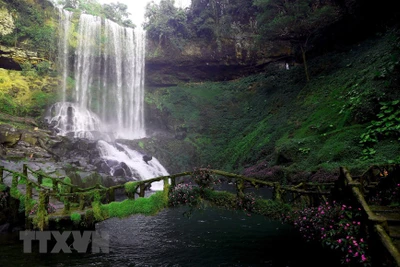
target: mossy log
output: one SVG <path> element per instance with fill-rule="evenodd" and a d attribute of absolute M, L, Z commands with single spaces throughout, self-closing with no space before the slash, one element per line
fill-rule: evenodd
<path fill-rule="evenodd" d="M 387 232 L 382 225 L 377 224 L 377 225 L 374 226 L 376 232 L 380 238 L 383 244 L 387 250 L 393 258 L 397 265 L 398 266 L 400 266 L 400 254 L 398 250 L 394 245 L 390 237 L 387 233 Z"/>
<path fill-rule="evenodd" d="M 364 196 L 360 188 L 362 185 L 358 182 L 354 182 L 350 174 L 347 169 L 342 167 L 340 168 L 341 176 L 345 178 L 347 186 L 351 188 L 352 193 L 358 202 L 361 206 L 363 210 L 367 215 L 369 220 L 378 236 L 380 241 L 382 244 L 393 258 L 393 259 L 397 264 L 397 266 L 400 266 L 400 254 L 398 250 L 394 245 L 391 239 L 388 234 L 389 229 L 388 227 L 387 220 L 383 217 L 376 215 L 371 209 L 365 200 Z"/>

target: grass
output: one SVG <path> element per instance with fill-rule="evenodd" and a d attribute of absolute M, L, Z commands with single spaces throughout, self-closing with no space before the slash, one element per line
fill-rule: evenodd
<path fill-rule="evenodd" d="M 379 110 L 379 98 L 388 101 L 399 97 L 392 79 L 399 75 L 392 66 L 398 58 L 395 53 L 396 47 L 390 32 L 377 40 L 371 39 L 348 51 L 339 53 L 331 53 L 309 60 L 311 79 L 307 84 L 302 66 L 295 66 L 288 71 L 279 69 L 272 64 L 262 73 L 227 82 L 208 82 L 183 85 L 155 90 L 155 95 L 163 96 L 158 102 L 169 115 L 172 125 L 184 125 L 187 129 L 186 141 L 196 147 L 202 166 L 211 165 L 216 168 L 237 172 L 260 161 L 267 161 L 270 166 L 283 165 L 292 173 L 299 171 L 314 171 L 318 169 L 334 170 L 341 166 L 357 169 L 367 168 L 373 162 L 377 164 L 395 161 L 400 147 L 399 143 L 389 138 L 380 140 L 373 148 L 376 152 L 370 159 L 363 159 L 363 148 L 359 143 L 361 135 Z M 377 75 L 378 71 L 387 75 Z"/>
<path fill-rule="evenodd" d="M 107 204 L 101 206 L 101 212 L 106 215 L 107 218 L 114 217 L 123 218 L 135 214 L 154 215 L 161 210 L 168 206 L 168 198 L 163 191 L 159 191 L 146 198 L 139 198 L 134 200 L 132 199 L 127 199 L 121 202 L 114 202 Z"/>

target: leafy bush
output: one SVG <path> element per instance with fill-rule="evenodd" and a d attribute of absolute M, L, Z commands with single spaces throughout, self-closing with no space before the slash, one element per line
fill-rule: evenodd
<path fill-rule="evenodd" d="M 334 201 L 333 203 L 326 202 L 326 203 L 317 207 L 306 208 L 302 210 L 293 211 L 291 214 L 287 215 L 283 218 L 283 222 L 288 222 L 294 225 L 307 241 L 316 241 L 320 242 L 325 246 L 329 248 L 340 252 L 343 264 L 358 264 L 362 266 L 369 266 L 371 261 L 369 255 L 368 246 L 366 242 L 368 235 L 364 230 L 366 226 L 362 222 L 361 208 L 355 208 L 344 204 L 340 204 Z"/>
<path fill-rule="evenodd" d="M 375 153 L 375 149 L 370 146 L 376 143 L 380 140 L 387 138 L 397 138 L 397 140 L 400 140 L 400 100 L 396 100 L 392 101 L 386 102 L 381 102 L 380 112 L 377 115 L 378 120 L 373 120 L 370 125 L 366 129 L 368 130 L 360 136 L 360 143 L 364 145 L 363 154 L 363 159 L 367 159 L 372 157 Z"/>
<path fill-rule="evenodd" d="M 47 61 L 42 61 L 36 65 L 36 67 L 38 75 L 44 75 L 49 74 L 49 73 L 51 70 L 51 64 Z"/>
<path fill-rule="evenodd" d="M 191 207 L 195 207 L 198 205 L 199 201 L 199 192 L 198 188 L 190 184 L 187 184 L 181 183 L 172 188 L 169 195 L 169 205 L 174 206 L 187 205 Z"/>
<path fill-rule="evenodd" d="M 72 222 L 77 225 L 81 220 L 81 214 L 77 213 L 72 213 L 70 216 Z"/>
<path fill-rule="evenodd" d="M 193 172 L 192 176 L 197 185 L 199 186 L 200 190 L 204 191 L 206 189 L 213 189 L 214 185 L 221 183 L 221 180 L 219 179 L 214 175 L 207 169 L 195 168 L 194 172 Z"/>

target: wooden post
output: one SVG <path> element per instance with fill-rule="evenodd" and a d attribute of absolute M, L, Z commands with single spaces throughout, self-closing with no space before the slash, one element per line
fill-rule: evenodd
<path fill-rule="evenodd" d="M 145 195 L 145 184 L 143 183 L 141 183 L 139 189 L 140 187 L 139 196 L 140 197 L 144 197 Z"/>
<path fill-rule="evenodd" d="M 243 179 L 239 179 L 239 182 L 237 179 L 236 184 L 237 196 L 239 199 L 243 199 L 244 197 L 244 181 Z"/>
<path fill-rule="evenodd" d="M 43 231 L 46 225 L 46 217 L 45 219 L 47 212 L 47 205 L 46 200 L 47 196 L 46 195 L 45 190 L 40 190 L 39 193 L 39 200 L 38 209 L 36 215 L 38 218 L 37 224 L 40 230 Z"/>
<path fill-rule="evenodd" d="M 79 202 L 80 200 L 79 204 L 79 208 L 80 210 L 84 210 L 85 206 L 85 195 L 86 194 L 82 193 L 80 194 L 79 195 Z"/>
<path fill-rule="evenodd" d="M 0 183 L 3 183 L 3 178 L 4 170 L 4 166 L 0 166 Z"/>
<path fill-rule="evenodd" d="M 48 206 L 49 205 L 50 199 L 50 194 L 49 190 L 45 190 L 45 205 L 46 211 Z"/>
<path fill-rule="evenodd" d="M 38 174 L 37 180 L 39 185 L 42 185 L 43 176 L 40 174 Z"/>
<path fill-rule="evenodd" d="M 28 178 L 28 169 L 27 164 L 23 164 L 23 174 L 26 178 L 27 180 Z"/>
<path fill-rule="evenodd" d="M 171 187 L 175 187 L 176 185 L 176 178 L 174 177 L 169 178 L 171 179 Z"/>
<path fill-rule="evenodd" d="M 115 190 L 114 188 L 110 188 L 109 191 L 109 203 L 115 201 Z"/>
<path fill-rule="evenodd" d="M 273 198 L 275 201 L 282 202 L 281 189 L 281 185 L 277 182 L 275 183 L 274 184 Z"/>
<path fill-rule="evenodd" d="M 31 182 L 27 179 L 26 183 L 26 187 L 25 204 L 25 225 L 26 229 L 30 229 L 31 227 L 31 225 L 29 217 L 32 207 L 31 205 L 32 197 L 32 186 Z"/>
<path fill-rule="evenodd" d="M 168 195 L 169 191 L 169 186 L 170 188 L 169 181 L 168 182 L 169 178 L 164 178 L 164 185 L 163 189 L 164 193 L 167 193 Z"/>
<path fill-rule="evenodd" d="M 16 189 L 18 186 L 18 180 L 19 176 L 15 173 L 13 173 L 12 180 L 11 189 Z M 19 196 L 15 196 L 13 197 L 17 197 Z"/>
<path fill-rule="evenodd" d="M 52 188 L 54 193 L 57 193 L 58 191 L 58 181 L 56 179 L 52 179 L 52 186 L 53 184 Z"/>
<path fill-rule="evenodd" d="M 63 214 L 69 214 L 70 212 L 70 207 L 69 196 L 64 196 L 64 207 Z"/>

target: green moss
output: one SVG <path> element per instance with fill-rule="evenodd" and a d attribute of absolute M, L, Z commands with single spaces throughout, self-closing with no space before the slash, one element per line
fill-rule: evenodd
<path fill-rule="evenodd" d="M 7 187 L 5 184 L 0 183 L 0 192 L 6 191 Z"/>
<path fill-rule="evenodd" d="M 37 228 L 42 231 L 48 226 L 48 216 L 46 208 L 44 202 L 45 204 L 45 199 L 46 195 L 44 193 L 40 192 L 39 197 L 39 203 L 37 211 L 35 216 L 33 220 L 33 223 L 36 227 Z"/>
<path fill-rule="evenodd" d="M 53 184 L 53 183 L 51 178 L 43 178 L 42 182 L 42 186 L 43 186 L 47 187 L 52 188 Z"/>
<path fill-rule="evenodd" d="M 128 197 L 130 198 L 134 198 L 134 196 L 136 192 L 138 186 L 138 182 L 127 182 L 126 184 L 125 182 L 124 188 L 125 186 L 125 191 Z"/>
<path fill-rule="evenodd" d="M 70 217 L 71 221 L 76 225 L 78 225 L 80 223 L 81 219 L 81 214 L 75 212 L 71 214 Z"/>
<path fill-rule="evenodd" d="M 140 142 L 139 140 L 138 145 L 140 148 L 144 149 L 144 144 L 141 140 Z"/>
<path fill-rule="evenodd" d="M 129 216 L 135 214 L 154 215 L 163 208 L 167 207 L 168 203 L 168 199 L 163 191 L 159 191 L 147 198 L 139 198 L 135 200 L 131 199 L 128 199 L 121 202 L 114 202 L 104 205 L 100 208 L 107 213 L 109 217 L 118 217 L 120 218 Z"/>
<path fill-rule="evenodd" d="M 280 202 L 267 199 L 256 199 L 254 207 L 254 212 L 272 219 L 273 218 L 277 218 L 275 219 L 281 218 L 281 215 L 286 213 L 291 210 L 291 206 L 288 204 L 284 204 Z"/>
<path fill-rule="evenodd" d="M 206 189 L 204 193 L 204 199 L 208 200 L 209 201 L 213 204 L 217 206 L 222 207 L 229 209 L 236 209 L 237 201 L 237 199 L 236 194 L 233 194 L 228 192 L 222 191 L 218 191 L 210 190 Z"/>

